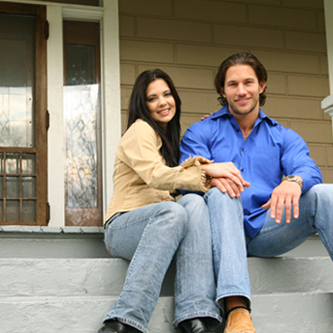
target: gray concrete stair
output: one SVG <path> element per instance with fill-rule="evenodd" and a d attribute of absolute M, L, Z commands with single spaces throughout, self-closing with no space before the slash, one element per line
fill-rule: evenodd
<path fill-rule="evenodd" d="M 78 332 L 96 332 L 101 325 L 105 313 L 110 310 L 120 293 L 128 265 L 125 260 L 110 258 L 104 248 L 102 230 L 98 228 L 83 228 L 75 230 L 60 228 L 44 231 L 40 227 L 4 228 L 0 229 L 0 315 L 0 333 L 31 332 L 59 332 L 63 333 Z M 313 237 L 294 252 L 289 253 L 283 257 L 267 259 L 259 258 L 249 258 L 248 262 L 253 296 L 253 319 L 258 333 L 297 332 L 311 332 L 326 333 L 333 332 L 333 265 L 317 236 Z M 158 303 L 149 325 L 149 333 L 168 333 L 175 332 L 172 328 L 173 314 L 173 290 L 174 266 L 172 265 L 167 274 Z"/>

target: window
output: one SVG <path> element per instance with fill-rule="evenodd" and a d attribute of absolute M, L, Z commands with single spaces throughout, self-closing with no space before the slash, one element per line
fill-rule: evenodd
<path fill-rule="evenodd" d="M 89 22 L 64 21 L 63 29 L 64 35 L 64 107 L 65 145 L 65 215 L 66 225 L 95 226 L 102 225 L 102 201 L 101 136 L 100 83 L 100 30 L 99 23 Z"/>
<path fill-rule="evenodd" d="M 48 218 L 47 187 L 47 135 L 48 117 L 46 101 L 46 38 L 47 34 L 46 11 L 44 6 L 17 4 L 0 3 L 0 224 L 46 225 Z"/>

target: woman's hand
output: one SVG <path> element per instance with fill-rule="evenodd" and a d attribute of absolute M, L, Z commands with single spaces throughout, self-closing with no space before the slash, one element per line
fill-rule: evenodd
<path fill-rule="evenodd" d="M 210 113 L 210 115 L 206 115 L 202 117 L 201 116 L 201 121 L 206 119 L 207 118 L 214 113 Z"/>
<path fill-rule="evenodd" d="M 250 183 L 244 180 L 240 172 L 235 166 L 232 162 L 224 162 L 226 163 L 221 163 L 205 164 L 201 166 L 202 170 L 206 172 L 207 175 L 213 178 L 211 181 L 211 186 L 216 186 L 224 193 L 228 192 L 231 197 L 239 197 L 241 192 L 243 192 L 245 188 L 250 186 Z"/>

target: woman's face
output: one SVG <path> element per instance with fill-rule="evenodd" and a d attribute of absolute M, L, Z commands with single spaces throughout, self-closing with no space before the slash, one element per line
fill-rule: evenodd
<path fill-rule="evenodd" d="M 176 104 L 174 98 L 171 93 L 170 89 L 167 83 L 162 79 L 156 79 L 147 86 L 146 93 L 146 104 L 150 113 L 152 117 L 159 125 L 165 129 L 167 129 L 168 123 L 172 120 L 176 113 Z"/>

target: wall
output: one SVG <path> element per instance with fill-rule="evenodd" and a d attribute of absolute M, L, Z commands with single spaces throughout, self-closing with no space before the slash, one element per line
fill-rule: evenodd
<path fill-rule="evenodd" d="M 266 114 L 298 132 L 307 142 L 311 152 L 311 156 L 321 168 L 325 182 L 333 182 L 333 152 L 331 118 L 321 110 L 320 103 L 329 93 L 323 1 L 318 0 L 164 0 L 119 0 L 121 78 L 122 124 L 124 130 L 127 118 L 126 110 L 131 89 L 136 76 L 142 71 L 149 68 L 160 68 L 166 71 L 173 79 L 183 101 L 182 126 L 183 130 L 202 116 L 218 109 L 217 95 L 214 91 L 213 81 L 217 68 L 223 59 L 236 52 L 249 51 L 255 54 L 268 70 L 268 98 L 264 110 Z"/>

